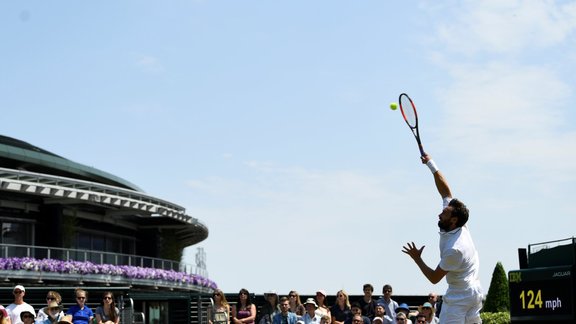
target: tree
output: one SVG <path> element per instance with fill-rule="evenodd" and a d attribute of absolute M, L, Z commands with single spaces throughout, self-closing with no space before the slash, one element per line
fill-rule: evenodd
<path fill-rule="evenodd" d="M 483 308 L 482 312 L 508 312 L 510 308 L 509 289 L 508 281 L 506 273 L 500 261 L 497 263 L 493 272 L 491 281 L 487 296 Z"/>

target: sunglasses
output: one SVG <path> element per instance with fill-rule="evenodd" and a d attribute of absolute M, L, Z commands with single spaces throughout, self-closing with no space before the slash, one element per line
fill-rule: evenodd
<path fill-rule="evenodd" d="M 424 320 L 417 320 L 417 323 L 426 323 L 426 321 Z"/>
<path fill-rule="evenodd" d="M 52 297 L 46 297 L 46 300 L 56 300 L 56 298 Z"/>
<path fill-rule="evenodd" d="M 16 290 L 12 292 L 15 294 L 20 294 L 24 292 L 20 290 Z"/>
<path fill-rule="evenodd" d="M 112 297 L 107 296 L 102 298 L 105 300 L 112 300 Z"/>
<path fill-rule="evenodd" d="M 76 297 L 76 299 L 80 300 L 84 300 L 87 298 L 85 297 Z"/>

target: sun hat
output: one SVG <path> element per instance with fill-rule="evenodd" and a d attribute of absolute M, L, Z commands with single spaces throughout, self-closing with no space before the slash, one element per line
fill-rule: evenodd
<path fill-rule="evenodd" d="M 405 311 L 410 312 L 410 310 L 409 306 L 405 303 L 401 303 L 395 310 L 397 313 L 400 310 L 407 310 Z"/>
<path fill-rule="evenodd" d="M 309 298 L 305 301 L 304 305 L 309 304 L 313 304 L 315 307 L 316 308 L 318 307 L 314 299 L 313 298 Z"/>
<path fill-rule="evenodd" d="M 24 321 L 24 315 L 29 314 L 31 315 L 33 319 L 35 318 L 35 314 L 32 312 L 28 310 L 23 310 L 20 314 L 20 320 L 23 321 Z"/>
<path fill-rule="evenodd" d="M 73 324 L 72 319 L 72 315 L 65 315 L 65 316 L 61 318 L 58 322 L 58 324 Z"/>
<path fill-rule="evenodd" d="M 422 312 L 424 308 L 430 308 L 434 313 L 435 309 L 432 305 L 431 303 L 427 302 L 426 301 L 423 305 L 418 307 L 418 311 L 421 312 Z"/>
<path fill-rule="evenodd" d="M 50 302 L 46 308 L 49 309 L 56 308 L 60 310 L 62 310 L 62 306 L 57 303 L 57 302 L 53 300 L 53 301 Z"/>
<path fill-rule="evenodd" d="M 375 321 L 380 321 L 380 323 L 383 323 L 383 318 L 379 317 L 374 317 L 374 319 L 372 321 L 373 324 L 377 322 Z"/>

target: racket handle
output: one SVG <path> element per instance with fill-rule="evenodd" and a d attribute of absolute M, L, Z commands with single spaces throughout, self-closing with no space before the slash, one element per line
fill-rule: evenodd
<path fill-rule="evenodd" d="M 421 157 L 424 157 L 426 154 L 423 148 L 422 144 L 417 145 L 419 146 L 420 154 L 421 152 Z"/>

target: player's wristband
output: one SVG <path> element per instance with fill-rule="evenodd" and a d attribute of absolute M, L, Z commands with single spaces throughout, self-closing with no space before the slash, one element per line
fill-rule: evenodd
<path fill-rule="evenodd" d="M 431 158 L 426 164 L 430 170 L 433 175 L 435 173 L 439 170 L 435 163 Z"/>

